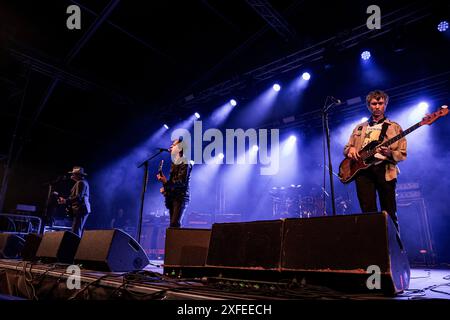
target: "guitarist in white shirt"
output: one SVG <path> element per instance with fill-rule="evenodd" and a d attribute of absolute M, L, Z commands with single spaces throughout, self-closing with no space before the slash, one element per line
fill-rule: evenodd
<path fill-rule="evenodd" d="M 365 169 L 360 171 L 355 177 L 356 186 L 358 198 L 362 212 L 378 212 L 376 197 L 378 193 L 382 211 L 386 211 L 391 217 L 398 230 L 398 223 L 396 213 L 397 209 L 396 204 L 396 184 L 398 171 L 397 163 L 406 159 L 407 153 L 407 143 L 405 137 L 387 147 L 379 147 L 374 157 L 377 161 L 372 165 Z M 344 149 L 344 155 L 349 158 L 357 160 L 359 157 L 359 151 L 372 141 L 385 141 L 403 132 L 399 124 L 391 121 L 385 117 L 385 113 L 389 98 L 385 92 L 376 90 L 369 93 L 366 98 L 367 106 L 372 115 L 369 120 L 357 125 L 353 131 L 347 144 Z"/>

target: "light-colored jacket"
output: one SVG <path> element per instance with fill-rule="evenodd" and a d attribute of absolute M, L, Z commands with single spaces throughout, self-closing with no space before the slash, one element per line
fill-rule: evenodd
<path fill-rule="evenodd" d="M 392 152 L 392 159 L 390 159 L 390 162 L 386 162 L 386 176 L 385 174 L 386 181 L 390 181 L 396 178 L 399 172 L 399 170 L 396 164 L 401 161 L 405 160 L 407 156 L 407 143 L 406 138 L 402 138 L 389 146 Z M 350 147 L 355 147 L 357 152 L 358 152 L 362 149 L 362 145 L 364 141 L 366 130 L 369 124 L 367 121 L 357 125 L 354 129 L 350 137 L 348 142 L 344 148 L 344 156 L 347 156 Z M 400 125 L 387 119 L 384 122 L 388 123 L 389 125 L 387 130 L 383 141 L 388 140 L 402 133 L 402 129 Z"/>

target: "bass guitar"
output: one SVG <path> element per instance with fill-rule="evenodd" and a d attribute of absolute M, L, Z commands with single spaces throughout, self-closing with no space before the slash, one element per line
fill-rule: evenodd
<path fill-rule="evenodd" d="M 424 117 L 421 121 L 394 137 L 381 143 L 378 141 L 373 141 L 358 152 L 359 158 L 360 159 L 356 160 L 346 157 L 341 163 L 339 167 L 339 178 L 342 183 L 346 184 L 352 181 L 359 171 L 366 169 L 378 161 L 380 160 L 375 157 L 378 147 L 387 147 L 394 143 L 425 124 L 430 125 L 439 118 L 445 116 L 449 113 L 447 105 L 443 105 L 438 111 Z"/>

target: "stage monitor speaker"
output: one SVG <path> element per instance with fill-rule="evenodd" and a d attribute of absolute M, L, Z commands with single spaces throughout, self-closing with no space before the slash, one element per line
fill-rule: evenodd
<path fill-rule="evenodd" d="M 407 256 L 392 220 L 387 213 L 378 213 L 374 214 L 364 214 L 330 217 L 322 217 L 306 219 L 285 219 L 281 260 L 281 271 L 311 272 L 321 274 L 325 277 L 331 275 L 335 280 L 344 279 L 346 274 L 354 276 L 349 278 L 348 284 L 367 289 L 367 280 L 376 270 L 380 270 L 381 290 L 391 293 L 396 293 L 408 288 L 410 277 L 410 270 Z M 359 283 L 350 283 L 358 280 Z"/>
<path fill-rule="evenodd" d="M 177 228 L 167 228 L 166 233 L 165 252 L 164 267 L 205 267 L 206 259 L 210 241 L 211 231 L 210 229 L 199 229 Z"/>
<path fill-rule="evenodd" d="M 46 263 L 58 262 L 71 264 L 74 260 L 74 256 L 78 246 L 80 242 L 80 238 L 75 234 L 69 231 L 58 231 L 54 232 L 46 232 L 43 236 L 40 244 L 36 254 L 36 258 Z"/>
<path fill-rule="evenodd" d="M 20 258 L 20 254 L 23 248 L 25 241 L 20 237 L 18 235 L 5 233 L 0 233 L 0 258 L 5 259 L 15 259 Z"/>
<path fill-rule="evenodd" d="M 41 235 L 34 233 L 30 233 L 25 236 L 25 243 L 21 253 L 22 260 L 27 261 L 32 261 L 36 259 L 36 255 L 39 247 L 42 240 L 42 235 Z"/>
<path fill-rule="evenodd" d="M 90 230 L 84 231 L 81 241 L 75 256 L 75 263 L 80 264 L 87 269 L 112 272 L 127 272 L 142 269 L 149 264 L 148 258 L 140 244 L 133 239 L 130 235 L 118 229 L 112 229 L 110 230 Z"/>
<path fill-rule="evenodd" d="M 211 240 L 207 258 L 207 266 L 216 267 L 229 267 L 243 269 L 279 270 L 280 264 L 280 255 L 282 239 L 282 232 L 283 220 L 275 220 L 271 221 L 262 221 L 238 223 L 224 223 L 214 224 L 212 228 Z"/>

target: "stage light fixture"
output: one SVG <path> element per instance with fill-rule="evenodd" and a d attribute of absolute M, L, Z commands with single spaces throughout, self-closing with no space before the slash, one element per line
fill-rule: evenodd
<path fill-rule="evenodd" d="M 444 21 L 446 20 L 442 21 L 438 24 L 437 28 L 439 32 L 444 32 L 448 30 L 449 25 L 448 21 Z"/>
<path fill-rule="evenodd" d="M 361 54 L 361 59 L 365 61 L 369 60 L 371 57 L 371 55 L 370 51 L 366 51 L 368 50 L 364 51 Z"/>
<path fill-rule="evenodd" d="M 311 77 L 310 73 L 306 72 L 305 71 L 302 75 L 302 79 L 306 81 L 310 80 Z"/>

